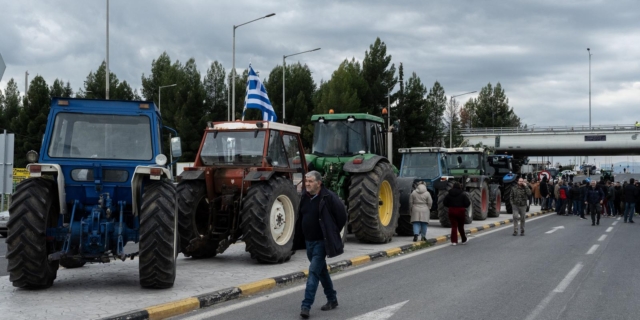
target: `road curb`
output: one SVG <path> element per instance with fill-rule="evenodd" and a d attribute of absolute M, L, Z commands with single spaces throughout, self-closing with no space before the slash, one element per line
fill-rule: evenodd
<path fill-rule="evenodd" d="M 265 279 L 241 285 L 170 302 L 103 318 L 101 320 L 126 320 L 163 319 L 187 313 L 191 311 L 216 305 L 226 301 L 248 296 L 268 290 L 280 285 L 284 285 L 306 279 L 308 275 L 308 270 L 301 271 Z M 334 273 L 371 262 L 379 259 L 391 257 L 429 247 L 436 244 L 440 244 L 450 240 L 450 235 L 430 238 L 425 242 L 418 242 L 369 254 L 335 262 L 328 265 L 329 272 Z M 466 233 L 471 234 L 512 223 L 514 219 L 507 219 L 478 227 L 470 228 Z M 553 212 L 552 210 L 546 210 L 525 215 L 527 219 Z"/>

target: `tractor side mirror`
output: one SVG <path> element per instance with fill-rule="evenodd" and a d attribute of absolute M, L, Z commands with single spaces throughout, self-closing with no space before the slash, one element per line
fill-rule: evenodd
<path fill-rule="evenodd" d="M 170 143 L 171 149 L 171 153 L 174 158 L 177 158 L 181 156 L 182 155 L 181 146 L 181 141 L 180 137 L 172 137 Z"/>

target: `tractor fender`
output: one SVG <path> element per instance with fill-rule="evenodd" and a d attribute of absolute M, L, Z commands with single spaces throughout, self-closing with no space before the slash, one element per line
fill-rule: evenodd
<path fill-rule="evenodd" d="M 179 176 L 181 181 L 182 180 L 204 180 L 205 178 L 205 171 L 203 170 L 191 170 L 189 171 L 183 171 Z"/>
<path fill-rule="evenodd" d="M 144 178 L 151 175 L 151 169 L 157 169 L 160 167 L 142 166 L 136 166 L 131 182 L 132 192 L 132 207 L 133 215 L 137 216 L 139 212 L 138 208 L 138 204 L 141 197 L 141 189 Z M 161 167 L 162 172 L 160 179 L 164 178 L 168 179 L 172 179 L 172 175 L 168 168 Z"/>
<path fill-rule="evenodd" d="M 273 171 L 253 171 L 249 173 L 244 177 L 244 181 L 266 181 L 270 179 L 272 179 L 271 178 L 275 172 Z"/>
<path fill-rule="evenodd" d="M 507 184 L 510 183 L 515 182 L 517 178 L 517 175 L 512 173 L 507 173 L 503 178 L 503 183 Z"/>
<path fill-rule="evenodd" d="M 362 163 L 358 164 L 354 164 L 353 161 L 346 162 L 343 167 L 343 171 L 351 173 L 359 173 L 370 172 L 374 168 L 377 163 L 382 161 L 387 163 L 389 162 L 387 158 L 382 156 L 376 155 L 369 159 L 365 159 Z"/>
<path fill-rule="evenodd" d="M 66 204 L 65 199 L 66 199 L 65 184 L 65 180 L 60 165 L 54 164 L 50 164 L 34 163 L 27 165 L 27 171 L 30 172 L 29 167 L 35 165 L 40 166 L 42 170 L 38 173 L 30 173 L 31 178 L 41 177 L 43 175 L 55 175 L 58 189 L 58 202 L 60 206 L 60 214 L 66 214 L 67 212 Z"/>
<path fill-rule="evenodd" d="M 400 215 L 409 215 L 410 213 L 409 203 L 411 194 L 413 190 L 414 183 L 419 180 L 412 177 L 398 177 L 396 181 L 396 185 L 399 191 L 400 197 Z"/>

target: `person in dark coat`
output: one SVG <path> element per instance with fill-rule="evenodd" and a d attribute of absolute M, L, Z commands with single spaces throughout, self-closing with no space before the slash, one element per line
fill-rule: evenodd
<path fill-rule="evenodd" d="M 539 186 L 540 192 L 541 198 L 542 196 L 541 210 L 545 210 L 549 209 L 548 201 L 549 197 L 549 193 L 548 182 L 546 176 L 543 176 L 542 180 Z"/>
<path fill-rule="evenodd" d="M 464 228 L 466 210 L 471 204 L 470 200 L 461 189 L 460 183 L 456 182 L 446 195 L 443 201 L 444 206 L 448 208 L 449 219 L 451 224 L 451 243 L 455 246 L 458 242 L 458 233 L 460 233 L 462 244 L 466 244 L 467 240 L 466 234 Z"/>
<path fill-rule="evenodd" d="M 309 319 L 309 311 L 315 299 L 318 283 L 322 284 L 328 302 L 320 308 L 324 311 L 333 309 L 338 306 L 337 296 L 327 268 L 326 257 L 334 257 L 343 253 L 344 245 L 340 234 L 346 223 L 347 218 L 345 206 L 336 194 L 330 190 L 322 186 L 322 177 L 318 171 L 311 171 L 305 175 L 305 184 L 306 192 L 302 195 L 298 212 L 300 216 L 296 222 L 294 238 L 294 250 L 306 248 L 307 256 L 310 262 L 309 271 L 305 292 L 305 297 L 302 303 L 300 317 Z"/>
<path fill-rule="evenodd" d="M 588 205 L 588 210 L 591 216 L 592 222 L 592 226 L 599 225 L 600 216 L 601 214 L 600 210 L 602 209 L 598 206 L 601 206 L 604 198 L 604 194 L 601 188 L 597 187 L 595 179 L 594 181 L 591 181 L 591 185 L 587 188 L 586 193 L 584 200 L 585 204 Z"/>
<path fill-rule="evenodd" d="M 584 199 L 586 195 L 587 188 L 588 183 L 587 180 L 583 180 L 582 186 L 580 188 L 580 199 Z M 585 215 L 586 207 L 583 201 L 581 201 L 580 212 L 579 210 L 579 215 L 581 219 L 586 219 Z"/>
<path fill-rule="evenodd" d="M 622 216 L 624 211 L 622 206 L 623 200 L 622 202 L 623 194 L 622 196 L 623 191 L 621 186 L 619 182 L 615 182 L 615 198 L 616 216 Z"/>
<path fill-rule="evenodd" d="M 635 182 L 633 178 L 630 178 L 628 184 L 624 188 L 623 193 L 625 204 L 625 208 L 623 218 L 625 223 L 629 222 L 634 224 L 633 217 L 635 211 L 636 199 L 638 196 L 638 191 L 634 183 Z"/>
<path fill-rule="evenodd" d="M 570 191 L 571 198 L 573 203 L 573 212 L 572 210 L 573 215 L 579 215 L 582 203 L 582 198 L 580 197 L 581 193 L 579 183 L 576 182 L 571 188 Z"/>

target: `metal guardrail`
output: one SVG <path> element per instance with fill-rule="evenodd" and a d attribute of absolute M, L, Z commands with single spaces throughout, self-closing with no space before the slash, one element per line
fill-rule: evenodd
<path fill-rule="evenodd" d="M 613 125 L 605 125 L 591 126 L 590 129 L 588 125 L 576 126 L 543 126 L 521 127 L 510 127 L 464 128 L 461 130 L 461 134 L 502 134 L 525 133 L 530 133 L 569 132 L 588 132 L 619 131 L 640 131 L 640 127 L 637 127 L 633 124 L 624 124 L 622 125 L 617 124 Z"/>

